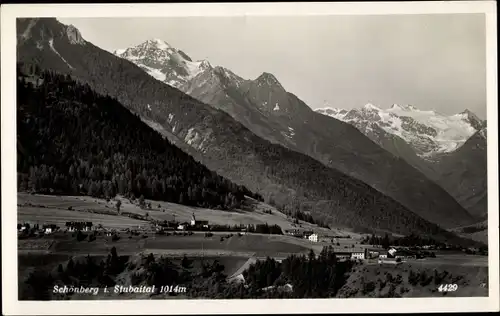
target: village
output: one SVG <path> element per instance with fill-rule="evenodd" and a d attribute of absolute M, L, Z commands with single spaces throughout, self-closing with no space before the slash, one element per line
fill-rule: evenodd
<path fill-rule="evenodd" d="M 226 238 L 236 233 L 239 237 L 246 234 L 279 234 L 304 240 L 313 245 L 328 245 L 332 247 L 337 259 L 341 261 L 350 260 L 361 262 L 367 261 L 374 262 L 374 260 L 380 264 L 399 264 L 405 261 L 420 259 L 427 257 L 435 257 L 435 253 L 429 251 L 437 248 L 431 245 L 419 247 L 411 247 L 391 246 L 386 249 L 378 245 L 364 245 L 357 242 L 352 243 L 351 235 L 333 235 L 321 234 L 312 230 L 294 229 L 273 232 L 269 230 L 258 229 L 268 225 L 246 225 L 242 224 L 233 226 L 225 225 L 210 224 L 208 220 L 198 220 L 193 212 L 190 221 L 183 222 L 150 220 L 148 225 L 138 226 L 118 229 L 106 227 L 101 224 L 95 224 L 89 221 L 67 221 L 63 228 L 55 224 L 24 222 L 17 225 L 18 239 L 38 238 L 59 233 L 74 233 L 78 241 L 85 239 L 84 232 L 89 234 L 88 242 L 95 240 L 97 235 L 111 237 L 112 242 L 118 240 L 121 234 L 128 234 L 132 236 L 141 236 L 146 239 L 149 235 L 154 236 L 166 236 L 175 235 L 190 236 L 197 232 L 204 232 L 205 237 L 211 237 L 215 233 L 231 233 Z M 351 241 L 346 244 L 345 240 Z M 222 241 L 224 237 L 220 237 Z"/>

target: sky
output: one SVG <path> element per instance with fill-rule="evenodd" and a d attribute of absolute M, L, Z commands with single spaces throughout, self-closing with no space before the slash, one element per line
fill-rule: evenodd
<path fill-rule="evenodd" d="M 422 110 L 431 110 L 450 115 L 468 109 L 486 119 L 486 41 L 485 18 L 483 14 L 432 14 L 426 15 L 402 15 L 270 16 L 124 18 L 59 18 L 63 24 L 72 24 L 79 29 L 84 39 L 108 51 L 135 46 L 149 39 L 158 38 L 185 52 L 194 60 L 207 59 L 214 66 L 224 66 L 245 79 L 255 79 L 263 72 L 272 73 L 288 91 L 294 93 L 313 109 L 327 106 L 348 109 L 361 107 L 369 102 L 385 109 L 393 104 L 411 104 Z"/>

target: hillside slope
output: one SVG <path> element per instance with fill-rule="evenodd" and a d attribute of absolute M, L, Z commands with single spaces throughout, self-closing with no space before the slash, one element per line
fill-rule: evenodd
<path fill-rule="evenodd" d="M 449 192 L 472 214 L 480 219 L 486 219 L 488 211 L 487 204 L 487 181 L 488 177 L 487 170 L 487 149 L 486 128 L 483 128 L 468 139 L 458 150 L 443 156 L 434 164 L 439 176 L 438 183 Z"/>
<path fill-rule="evenodd" d="M 138 197 L 142 195 L 147 198 L 158 199 L 189 205 L 225 209 L 238 207 L 247 195 L 258 197 L 244 187 L 236 185 L 214 173 L 171 144 L 112 98 L 98 95 L 87 86 L 78 85 L 67 76 L 44 72 L 38 75 L 25 77 L 19 74 L 17 89 L 17 136 L 22 148 L 18 155 L 19 190 L 61 194 L 86 194 L 98 197 L 112 197 L 116 194 L 132 194 Z"/>

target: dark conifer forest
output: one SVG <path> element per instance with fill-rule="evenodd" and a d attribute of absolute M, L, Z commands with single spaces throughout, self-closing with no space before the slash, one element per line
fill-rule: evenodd
<path fill-rule="evenodd" d="M 212 172 L 158 134 L 111 97 L 98 95 L 87 85 L 79 85 L 68 76 L 45 71 L 41 72 L 34 66 L 27 75 L 22 75 L 19 68 L 17 86 L 18 182 L 19 190 L 43 193 L 64 194 L 83 194 L 99 197 L 109 198 L 119 194 L 138 197 L 142 195 L 147 198 L 201 207 L 228 209 L 238 207 L 245 195 L 261 199 L 246 188 L 233 183 Z"/>

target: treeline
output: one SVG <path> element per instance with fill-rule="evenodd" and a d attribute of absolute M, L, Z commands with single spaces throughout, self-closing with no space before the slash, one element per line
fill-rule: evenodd
<path fill-rule="evenodd" d="M 362 239 L 361 244 L 379 245 L 386 249 L 390 246 L 418 247 L 425 246 L 433 246 L 437 248 L 446 246 L 446 244 L 442 242 L 438 241 L 433 238 L 424 236 L 420 236 L 413 234 L 413 233 L 407 236 L 399 237 L 389 236 L 387 233 L 383 236 L 377 236 L 373 234 Z"/>
<path fill-rule="evenodd" d="M 390 246 L 415 247 L 431 246 L 436 249 L 442 249 L 465 250 L 469 249 L 459 244 L 441 242 L 431 237 L 427 236 L 420 236 L 413 233 L 407 236 L 399 237 L 389 236 L 387 233 L 383 236 L 377 236 L 373 234 L 370 236 L 366 236 L 362 239 L 360 243 L 362 244 L 379 245 L 386 249 Z M 482 252 L 486 251 L 487 247 L 484 245 L 480 245 L 478 249 Z"/>
<path fill-rule="evenodd" d="M 294 210 L 293 212 L 290 208 L 295 204 L 289 204 L 289 208 L 283 207 L 282 206 L 279 210 L 285 214 L 293 218 L 294 220 L 294 224 L 299 224 L 299 220 L 304 221 L 309 223 L 318 225 L 319 227 L 330 228 L 327 222 L 314 217 L 309 213 L 304 212 L 299 210 Z"/>
<path fill-rule="evenodd" d="M 340 262 L 336 259 L 332 246 L 324 247 L 317 257 L 312 250 L 307 256 L 303 255 L 301 256 L 291 255 L 280 263 L 268 257 L 265 261 L 259 261 L 249 267 L 243 274 L 251 296 L 282 297 L 284 295 L 291 298 L 318 298 L 335 297 L 338 291 L 345 283 L 353 263 L 349 260 Z M 285 291 L 287 284 L 291 286 L 291 292 Z M 261 289 L 272 287 L 265 292 Z"/>
<path fill-rule="evenodd" d="M 77 85 L 70 77 L 45 71 L 30 77 L 23 76 L 18 67 L 17 95 L 18 181 L 19 190 L 55 194 L 82 194 L 107 198 L 120 194 L 131 196 L 143 196 L 147 198 L 201 207 L 227 209 L 237 208 L 246 195 L 262 200 L 261 196 L 252 193 L 246 187 L 237 185 L 212 172 L 163 138 L 114 99 L 96 94 L 88 85 Z M 33 79 L 42 78 L 38 85 L 33 85 Z"/>

